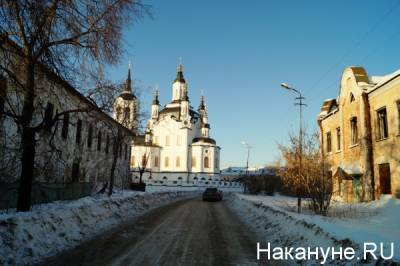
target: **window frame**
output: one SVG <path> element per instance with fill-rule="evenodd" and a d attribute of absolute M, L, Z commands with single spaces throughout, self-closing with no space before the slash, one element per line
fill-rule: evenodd
<path fill-rule="evenodd" d="M 377 141 L 384 140 L 388 138 L 389 136 L 389 129 L 387 111 L 386 105 L 376 110 L 376 137 Z M 382 120 L 382 118 L 380 116 L 381 113 L 384 113 L 384 120 Z M 383 124 L 383 125 L 381 124 L 382 122 Z"/>
<path fill-rule="evenodd" d="M 356 116 L 354 116 L 350 118 L 350 142 L 351 146 L 355 146 L 359 144 L 358 131 L 358 120 Z M 353 122 L 355 122 L 354 125 L 353 127 Z"/>

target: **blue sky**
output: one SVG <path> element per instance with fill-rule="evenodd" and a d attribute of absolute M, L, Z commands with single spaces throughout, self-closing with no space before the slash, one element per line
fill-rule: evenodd
<path fill-rule="evenodd" d="M 136 23 L 124 32 L 124 46 L 126 51 L 119 65 L 109 69 L 110 78 L 118 82 L 126 77 L 128 61 L 132 61 L 134 78 L 145 88 L 159 86 L 162 105 L 171 100 L 171 84 L 175 76 L 179 56 L 183 61 L 185 78 L 188 82 L 191 103 L 197 110 L 201 89 L 204 92 L 211 122 L 211 134 L 221 147 L 221 167 L 245 165 L 246 151 L 241 141 L 246 140 L 251 146 L 250 165 L 270 163 L 278 158 L 277 143 L 285 143 L 289 132 L 298 132 L 298 110 L 293 104 L 295 95 L 280 88 L 280 83 L 286 82 L 301 90 L 306 98 L 305 123 L 310 130 L 316 130 L 316 118 L 323 99 L 337 97 L 340 76 L 345 66 L 356 65 L 364 66 L 370 75 L 384 75 L 400 69 L 400 0 L 373 0 L 297 1 L 293 0 L 243 1 L 189 1 L 181 0 L 157 1 L 143 0 L 152 5 L 153 19 L 148 18 Z M 144 108 L 148 108 L 152 97 L 151 90 L 144 90 Z"/>

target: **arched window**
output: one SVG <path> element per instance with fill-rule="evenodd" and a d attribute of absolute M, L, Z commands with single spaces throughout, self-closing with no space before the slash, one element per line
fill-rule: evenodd
<path fill-rule="evenodd" d="M 192 157 L 192 168 L 196 167 L 196 157 Z"/>
<path fill-rule="evenodd" d="M 176 167 L 180 167 L 180 158 L 178 155 L 176 158 Z"/>
<path fill-rule="evenodd" d="M 146 154 L 143 154 L 142 156 L 142 160 L 141 165 L 144 169 L 145 168 L 147 164 L 147 159 Z"/>
<path fill-rule="evenodd" d="M 135 163 L 136 165 L 135 160 L 135 156 L 132 156 L 131 159 L 131 166 L 134 167 L 135 167 Z"/>
<path fill-rule="evenodd" d="M 128 107 L 124 108 L 124 117 L 125 121 L 129 119 L 130 115 L 130 109 L 131 108 Z"/>
<path fill-rule="evenodd" d="M 165 157 L 164 162 L 165 167 L 169 167 L 169 157 Z"/>
<path fill-rule="evenodd" d="M 165 176 L 164 175 L 163 180 L 167 180 L 167 177 Z"/>
<path fill-rule="evenodd" d="M 204 168 L 209 168 L 209 158 L 207 155 L 204 159 Z"/>
<path fill-rule="evenodd" d="M 169 136 L 166 136 L 165 139 L 165 146 L 169 146 L 170 144 L 170 140 Z"/>
<path fill-rule="evenodd" d="M 355 98 L 353 94 L 354 93 L 350 93 L 350 102 L 354 102 Z"/>
<path fill-rule="evenodd" d="M 116 109 L 116 119 L 119 121 L 121 118 L 121 107 L 118 106 Z"/>
<path fill-rule="evenodd" d="M 159 157 L 157 156 L 155 156 L 154 161 L 154 167 L 159 167 Z"/>

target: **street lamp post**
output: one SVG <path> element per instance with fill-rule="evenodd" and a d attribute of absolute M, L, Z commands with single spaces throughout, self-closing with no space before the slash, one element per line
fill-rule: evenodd
<path fill-rule="evenodd" d="M 248 174 L 249 158 L 251 146 L 246 142 L 244 141 L 242 141 L 242 143 L 247 149 L 247 153 L 246 168 L 246 175 L 245 173 L 246 179 L 247 179 L 248 175 Z M 245 185 L 244 190 L 244 192 L 246 192 L 246 184 L 247 180 L 244 182 Z"/>
<path fill-rule="evenodd" d="M 299 106 L 299 117 L 300 115 L 299 121 L 300 125 L 299 126 L 299 179 L 300 184 L 302 182 L 301 178 L 302 174 L 302 155 L 303 135 L 303 129 L 302 116 L 303 106 L 308 106 L 302 102 L 305 100 L 300 91 L 292 87 L 285 83 L 281 83 L 281 87 L 285 88 L 285 89 L 293 91 L 298 94 L 298 97 L 294 98 L 298 101 L 294 104 Z M 301 200 L 300 185 L 297 189 L 298 203 L 298 211 L 300 214 L 301 210 Z M 308 185 L 306 182 L 306 186 Z"/>

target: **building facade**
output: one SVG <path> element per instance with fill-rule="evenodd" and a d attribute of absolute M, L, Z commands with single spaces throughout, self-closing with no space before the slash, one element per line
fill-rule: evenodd
<path fill-rule="evenodd" d="M 369 76 L 363 67 L 349 67 L 344 70 L 341 78 L 340 89 L 338 98 L 324 101 L 318 119 L 320 130 L 320 136 L 323 155 L 331 166 L 331 172 L 333 187 L 333 194 L 345 201 L 352 202 L 374 200 L 384 194 L 391 194 L 400 198 L 400 70 L 385 76 Z"/>
<path fill-rule="evenodd" d="M 129 158 L 133 133 L 127 129 L 101 110 L 67 82 L 52 72 L 39 66 L 36 77 L 37 88 L 35 102 L 35 109 L 33 126 L 44 123 L 45 127 L 36 136 L 36 144 L 34 182 L 42 183 L 63 184 L 88 182 L 92 184 L 108 182 L 110 178 L 110 170 L 117 150 L 115 169 L 116 185 L 120 185 L 123 180 L 128 181 L 130 174 Z M 20 135 L 18 127 L 10 117 L 5 115 L 0 115 L 0 183 L 17 183 L 20 176 L 21 167 L 20 163 L 21 151 L 19 146 L 20 140 Z M 0 76 L 1 106 L 0 113 L 20 112 L 21 104 L 23 97 L 19 90 L 10 82 L 6 75 Z M 46 123 L 56 120 L 54 125 L 47 127 Z"/>
<path fill-rule="evenodd" d="M 133 142 L 131 158 L 131 167 L 133 175 L 133 181 L 138 182 L 140 178 L 140 171 L 144 172 L 142 178 L 146 183 L 177 184 L 199 184 L 219 181 L 220 169 L 219 165 L 220 161 L 220 149 L 215 140 L 210 137 L 210 125 L 208 121 L 208 114 L 203 95 L 201 98 L 199 106 L 196 112 L 190 104 L 188 89 L 188 85 L 184 79 L 182 65 L 180 64 L 178 68 L 177 76 L 172 85 L 172 101 L 160 109 L 159 97 L 158 92 L 155 93 L 151 108 L 151 116 L 147 124 L 144 135 L 136 137 Z"/>

